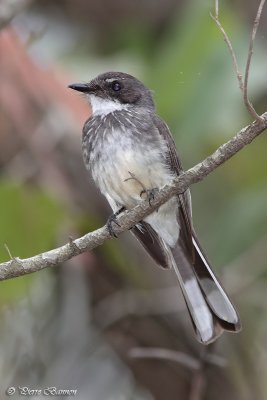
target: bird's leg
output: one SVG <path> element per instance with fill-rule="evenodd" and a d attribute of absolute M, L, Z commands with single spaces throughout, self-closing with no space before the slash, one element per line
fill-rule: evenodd
<path fill-rule="evenodd" d="M 146 197 L 148 201 L 150 206 L 151 206 L 151 201 L 154 200 L 155 196 L 155 194 L 160 190 L 157 188 L 147 189 L 145 186 L 132 172 L 128 171 L 128 172 L 131 177 L 124 180 L 125 182 L 134 179 L 132 180 L 136 180 L 142 188 L 142 191 L 140 192 L 140 196 L 142 199 L 143 194 L 146 194 Z"/>
<path fill-rule="evenodd" d="M 110 216 L 107 221 L 107 228 L 110 235 L 116 238 L 117 238 L 117 236 L 114 231 L 112 225 L 114 223 L 118 226 L 120 227 L 120 225 L 117 221 L 117 216 L 124 211 L 125 211 L 126 208 L 123 205 L 122 207 Z"/>
<path fill-rule="evenodd" d="M 152 206 L 151 201 L 154 200 L 156 192 L 157 194 L 159 190 L 159 188 L 153 188 L 151 189 L 146 189 L 141 191 L 140 194 L 141 199 L 142 197 L 142 195 L 145 194 L 150 206 Z"/>
<path fill-rule="evenodd" d="M 135 174 L 129 171 L 128 170 L 129 175 L 131 176 L 123 181 L 126 182 L 130 180 L 135 180 L 142 188 L 144 192 L 146 191 L 146 187 L 145 186 L 135 175 Z"/>

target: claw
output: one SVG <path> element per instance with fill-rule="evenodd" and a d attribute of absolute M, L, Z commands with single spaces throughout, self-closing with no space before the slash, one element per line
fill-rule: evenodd
<path fill-rule="evenodd" d="M 107 228 L 110 235 L 116 238 L 118 237 L 114 231 L 113 228 L 112 224 L 114 223 L 118 226 L 120 227 L 120 224 L 117 222 L 116 217 L 114 214 L 110 216 L 107 222 Z"/>
<path fill-rule="evenodd" d="M 120 226 L 120 225 L 117 220 L 117 216 L 126 209 L 123 207 L 109 217 L 107 223 L 107 228 L 110 235 L 116 238 L 118 237 L 114 231 L 113 228 L 112 224 L 115 223 L 119 228 Z"/>
<path fill-rule="evenodd" d="M 158 188 L 153 188 L 151 189 L 142 190 L 140 193 L 140 197 L 142 198 L 142 195 L 145 193 L 147 195 L 147 199 L 149 203 L 150 206 L 152 206 L 151 202 L 152 202 L 153 199 L 154 201 L 155 195 L 159 190 Z"/>

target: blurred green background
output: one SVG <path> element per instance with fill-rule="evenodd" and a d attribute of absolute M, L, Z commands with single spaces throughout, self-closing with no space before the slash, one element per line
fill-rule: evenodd
<path fill-rule="evenodd" d="M 266 399 L 267 315 L 267 264 L 266 257 L 267 235 L 266 135 L 264 134 L 192 189 L 194 223 L 204 248 L 240 312 L 244 330 L 236 336 L 226 334 L 214 347 L 205 352 L 224 358 L 225 367 L 206 361 L 201 346 L 196 343 L 179 294 L 171 295 L 176 283 L 172 275 L 153 268 L 153 264 L 128 234 L 58 268 L 1 283 L 0 298 L 2 313 L 0 344 L 3 394 L 8 385 L 78 387 L 78 399 L 225 399 Z M 170 125 L 185 169 L 199 162 L 251 121 L 243 103 L 229 54 L 221 34 L 208 14 L 214 9 L 211 1 L 118 1 L 36 1 L 17 15 L 0 32 L 0 159 L 1 165 L 0 188 L 1 213 L 0 236 L 0 261 L 9 259 L 6 245 L 13 256 L 28 257 L 66 242 L 69 236 L 77 236 L 102 225 L 110 212 L 104 200 L 99 196 L 83 167 L 80 148 L 80 134 L 84 120 L 90 111 L 80 97 L 68 91 L 67 84 L 78 81 L 88 81 L 99 73 L 110 70 L 119 70 L 135 75 L 153 91 L 159 115 Z M 251 26 L 257 7 L 257 2 L 220 2 L 220 18 L 231 39 L 242 69 L 245 64 Z M 256 41 L 249 84 L 249 94 L 258 113 L 266 111 L 267 95 L 266 15 L 265 9 Z M 198 370 L 191 370 L 182 363 L 138 361 L 129 358 L 129 349 L 139 346 L 168 348 L 193 357 L 201 364 Z M 149 305 L 155 297 L 161 311 Z M 77 331 L 84 347 L 77 348 Z M 75 370 L 74 376 L 65 366 L 69 363 Z M 98 371 L 102 380 L 95 379 L 92 370 Z M 200 390 L 197 385 L 199 375 L 203 384 Z M 68 349 L 73 347 L 76 356 L 71 356 Z M 25 360 L 29 372 L 22 371 Z"/>

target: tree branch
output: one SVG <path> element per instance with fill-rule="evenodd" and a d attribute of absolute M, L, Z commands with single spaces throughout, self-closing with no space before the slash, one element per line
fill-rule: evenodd
<path fill-rule="evenodd" d="M 155 199 L 151 201 L 151 207 L 146 200 L 141 201 L 134 209 L 128 210 L 118 217 L 118 222 L 121 226 L 114 226 L 114 230 L 117 235 L 128 230 L 176 194 L 184 192 L 189 186 L 202 180 L 219 166 L 225 162 L 250 143 L 261 133 L 267 128 L 267 112 L 261 115 L 261 122 L 255 121 L 241 130 L 231 139 L 226 143 L 222 145 L 211 155 L 173 180 L 172 185 L 166 185 L 156 194 Z M 77 255 L 94 248 L 104 243 L 104 241 L 112 238 L 108 231 L 106 226 L 103 227 L 75 240 L 70 239 L 68 243 L 63 246 L 26 259 L 20 259 L 16 256 L 7 262 L 0 264 L 0 280 L 4 280 L 38 271 L 44 268 L 55 266 Z"/>

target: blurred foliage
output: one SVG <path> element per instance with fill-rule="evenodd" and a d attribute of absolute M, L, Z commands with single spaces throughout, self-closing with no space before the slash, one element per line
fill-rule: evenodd
<path fill-rule="evenodd" d="M 11 259 L 9 258 L 8 249 L 13 257 L 25 258 L 50 249 L 54 246 L 57 234 L 62 223 L 64 221 L 65 215 L 63 206 L 42 190 L 30 187 L 22 186 L 2 180 L 0 184 L 1 209 L 5 211 L 1 213 L 0 236 L 0 258 L 1 262 Z M 33 276 L 28 276 L 1 282 L 0 299 L 0 303 L 16 298 L 26 292 Z M 6 250 L 5 244 L 9 248 Z"/>
<path fill-rule="evenodd" d="M 142 286 L 147 283 L 146 278 L 143 272 L 136 268 L 136 259 L 129 257 L 129 252 L 127 246 L 122 246 L 120 241 L 114 240 L 110 240 L 105 242 L 102 246 L 98 247 L 94 250 L 97 255 L 109 266 L 109 268 L 119 275 L 122 279 L 136 286 Z M 97 216 L 92 213 L 86 213 L 86 215 L 79 216 L 76 220 L 76 225 L 82 235 L 95 230 L 106 223 L 106 220 L 102 217 Z"/>

